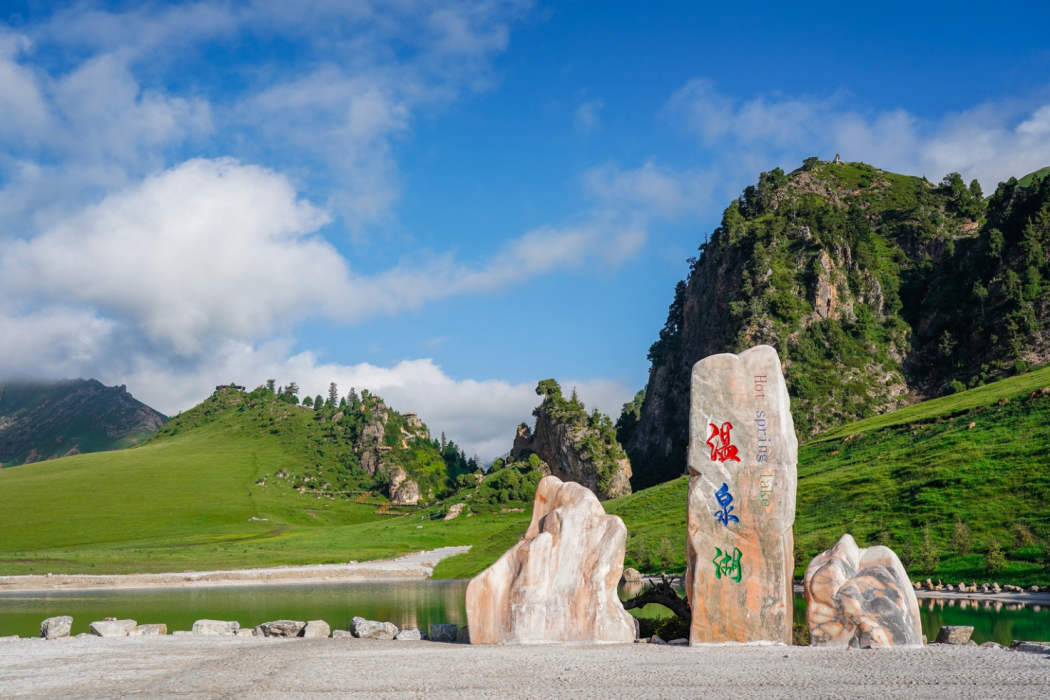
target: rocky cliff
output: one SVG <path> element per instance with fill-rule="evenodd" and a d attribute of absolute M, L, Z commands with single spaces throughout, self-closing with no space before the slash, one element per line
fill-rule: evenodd
<path fill-rule="evenodd" d="M 567 401 L 561 394 L 560 386 L 553 380 L 545 380 L 538 385 L 537 392 L 545 398 L 533 413 L 537 421 L 533 432 L 524 423 L 519 427 L 511 453 L 512 458 L 519 461 L 530 452 L 534 453 L 545 463 L 549 473 L 564 481 L 580 483 L 592 491 L 602 500 L 631 494 L 631 465 L 626 453 L 617 441 L 612 422 L 608 417 L 594 410 L 589 416 L 575 394 Z"/>
<path fill-rule="evenodd" d="M 685 280 L 677 284 L 665 326 L 649 351 L 650 373 L 641 408 L 626 406 L 618 426 L 635 470 L 635 489 L 677 477 L 685 471 L 690 370 L 696 361 L 719 352 L 737 353 L 758 344 L 774 345 L 782 359 L 800 439 L 843 422 L 893 410 L 920 399 L 976 386 L 1050 359 L 1050 249 L 1050 176 L 1004 183 L 986 200 L 976 180 L 967 187 L 956 173 L 937 183 L 884 171 L 861 163 L 831 163 L 808 159 L 803 167 L 787 175 L 778 169 L 764 174 L 725 210 L 720 226 L 702 244 Z"/>
<path fill-rule="evenodd" d="M 132 397 L 123 386 L 107 387 L 95 380 L 78 379 L 53 382 L 12 382 L 0 384 L 0 464 L 10 466 L 83 453 L 118 449 L 134 445 L 147 439 L 166 421 L 166 417 Z"/>

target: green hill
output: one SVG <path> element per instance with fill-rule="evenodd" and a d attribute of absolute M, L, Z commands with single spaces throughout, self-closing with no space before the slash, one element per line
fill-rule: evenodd
<path fill-rule="evenodd" d="M 120 449 L 145 442 L 165 421 L 166 417 L 133 398 L 123 386 L 107 387 L 96 380 L 75 379 L 52 382 L 33 382 L 25 381 L 0 383 L 0 466 L 7 467 L 83 453 Z"/>

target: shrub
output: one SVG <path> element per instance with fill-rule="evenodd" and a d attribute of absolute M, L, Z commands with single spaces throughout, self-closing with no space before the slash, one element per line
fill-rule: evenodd
<path fill-rule="evenodd" d="M 807 646 L 811 643 L 810 631 L 807 624 L 794 623 L 792 633 L 792 645 Z"/>
<path fill-rule="evenodd" d="M 930 526 L 928 525 L 924 528 L 923 538 L 920 546 L 918 558 L 920 567 L 924 572 L 932 574 L 936 571 L 940 560 L 940 554 L 933 540 Z"/>
<path fill-rule="evenodd" d="M 954 379 L 950 384 L 950 386 L 952 393 L 958 393 L 962 392 L 966 390 L 966 385 L 957 379 Z"/>
<path fill-rule="evenodd" d="M 970 529 L 965 522 L 959 520 L 954 523 L 950 543 L 951 550 L 961 556 L 965 556 L 971 553 L 972 547 L 972 537 Z"/>
<path fill-rule="evenodd" d="M 1006 568 L 1006 558 L 1001 543 L 997 540 L 993 540 L 989 543 L 987 552 L 985 556 L 985 567 L 988 572 L 999 572 Z"/>

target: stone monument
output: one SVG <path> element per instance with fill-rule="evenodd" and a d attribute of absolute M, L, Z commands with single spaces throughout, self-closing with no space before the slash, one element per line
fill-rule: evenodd
<path fill-rule="evenodd" d="M 617 595 L 617 586 L 622 575 L 627 535 L 626 527 L 618 516 L 606 514 L 598 498 L 583 485 L 548 476 L 539 481 L 531 523 L 524 537 L 491 566 L 473 579 L 468 586 L 466 597 L 467 618 L 471 644 L 585 642 L 597 643 L 632 642 L 636 636 L 635 620 L 623 607 Z"/>
<path fill-rule="evenodd" d="M 814 558 L 807 568 L 804 581 L 804 590 L 807 603 L 807 621 L 811 636 L 811 645 L 871 648 L 894 646 L 922 646 L 922 632 L 917 599 L 907 574 L 897 555 L 887 547 L 877 546 L 860 550 L 851 535 L 845 534 L 835 546 Z"/>
<path fill-rule="evenodd" d="M 686 588 L 692 612 L 690 644 L 776 642 L 790 645 L 792 634 L 793 523 L 795 518 L 797 446 L 787 390 L 776 350 L 763 344 L 737 355 L 721 354 L 705 358 L 693 366 L 691 388 Z"/>

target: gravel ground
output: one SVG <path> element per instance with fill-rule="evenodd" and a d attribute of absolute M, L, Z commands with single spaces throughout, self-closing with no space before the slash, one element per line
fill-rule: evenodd
<path fill-rule="evenodd" d="M 514 646 L 477 647 L 426 642 L 384 642 L 349 639 L 276 639 L 167 636 L 158 638 L 23 640 L 0 643 L 0 698 L 46 697 L 79 698 L 293 698 L 304 697 L 357 698 L 672 698 L 937 698 L 1050 698 L 1050 655 L 971 647 L 928 646 L 923 648 L 876 651 L 834 650 L 800 647 L 675 647 L 642 645 L 532 647 Z"/>

